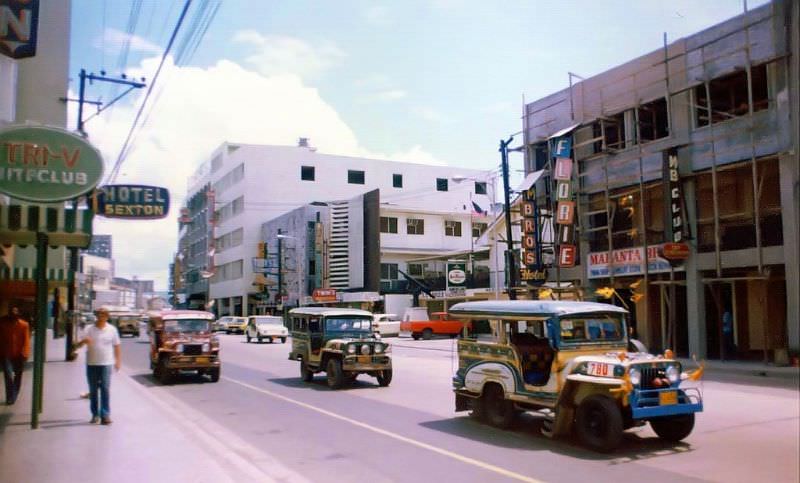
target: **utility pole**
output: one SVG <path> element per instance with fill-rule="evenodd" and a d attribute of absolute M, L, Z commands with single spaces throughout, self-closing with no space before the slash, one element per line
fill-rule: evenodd
<path fill-rule="evenodd" d="M 80 134 L 85 137 L 87 136 L 84 129 L 85 122 L 98 115 L 111 106 L 134 89 L 141 88 L 146 86 L 144 76 L 140 81 L 128 80 L 126 75 L 123 74 L 120 78 L 107 77 L 105 71 L 101 71 L 100 76 L 93 73 L 87 73 L 85 69 L 81 69 L 79 76 L 79 99 L 60 98 L 63 101 L 69 101 L 78 102 L 78 112 L 77 129 Z M 101 101 L 90 101 L 85 99 L 86 82 L 88 78 L 90 84 L 97 81 L 126 85 L 128 88 L 108 103 L 104 105 Z M 98 106 L 97 112 L 84 121 L 83 108 L 84 104 L 90 104 Z"/>
<path fill-rule="evenodd" d="M 277 298 L 276 302 L 279 302 L 282 306 L 283 302 L 283 266 L 282 239 L 282 229 L 278 228 L 277 245 L 277 256 L 278 260 L 277 265 Z"/>
<path fill-rule="evenodd" d="M 508 285 L 508 294 L 510 300 L 516 300 L 516 294 L 514 289 L 517 285 L 517 265 L 513 250 L 513 235 L 511 221 L 510 190 L 508 155 L 508 147 L 514 136 L 510 136 L 506 141 L 500 140 L 500 147 L 502 172 L 504 187 L 504 210 L 506 230 L 506 241 L 507 247 L 505 260 Z"/>

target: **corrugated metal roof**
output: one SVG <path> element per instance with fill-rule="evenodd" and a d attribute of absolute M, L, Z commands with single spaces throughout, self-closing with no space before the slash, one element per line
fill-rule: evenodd
<path fill-rule="evenodd" d="M 532 316 L 541 315 L 550 316 L 554 315 L 558 316 L 591 313 L 628 313 L 625 309 L 613 305 L 593 302 L 559 301 L 525 300 L 499 301 L 491 301 L 461 302 L 448 309 L 453 315 L 500 315 L 504 314 L 513 315 L 528 315 Z"/>

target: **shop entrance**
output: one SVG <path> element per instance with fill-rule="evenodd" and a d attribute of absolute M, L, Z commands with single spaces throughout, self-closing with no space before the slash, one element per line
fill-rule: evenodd
<path fill-rule="evenodd" d="M 706 323 L 707 353 L 709 358 L 725 360 L 750 360 L 775 361 L 776 351 L 785 352 L 787 344 L 786 331 L 786 296 L 785 279 L 777 273 L 769 277 L 741 273 L 731 274 L 718 279 L 706 279 Z"/>

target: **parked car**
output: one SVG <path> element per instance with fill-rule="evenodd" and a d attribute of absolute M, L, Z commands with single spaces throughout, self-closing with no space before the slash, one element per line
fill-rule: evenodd
<path fill-rule="evenodd" d="M 274 316 L 249 316 L 245 332 L 246 340 L 249 344 L 255 338 L 260 344 L 263 339 L 268 339 L 271 344 L 275 339 L 280 339 L 281 343 L 285 343 L 288 336 L 288 329 L 284 326 L 282 317 Z"/>
<path fill-rule="evenodd" d="M 448 317 L 446 312 L 435 312 L 428 317 L 427 310 L 423 307 L 411 307 L 406 310 L 403 320 L 400 325 L 401 332 L 410 333 L 414 340 L 422 339 L 427 340 L 431 339 L 433 335 L 446 335 L 452 337 L 456 337 L 463 329 L 465 325 L 461 320 L 453 320 Z"/>
<path fill-rule="evenodd" d="M 292 328 L 292 349 L 288 359 L 299 361 L 301 378 L 306 382 L 310 382 L 316 372 L 326 372 L 328 386 L 332 389 L 339 389 L 345 384 L 354 381 L 359 374 L 367 374 L 376 378 L 380 386 L 384 387 L 389 385 L 392 379 L 392 369 L 391 348 L 389 344 L 375 337 L 372 328 L 372 313 L 363 310 L 319 307 L 294 308 L 289 312 Z"/>
<path fill-rule="evenodd" d="M 219 356 L 219 342 L 216 335 L 211 334 L 211 324 L 215 317 L 209 312 L 190 310 L 151 312 L 149 319 L 150 345 L 150 367 L 155 378 L 168 385 L 175 376 L 185 371 L 194 371 L 201 375 L 208 375 L 212 382 L 217 382 L 220 376 L 221 364 Z"/>
<path fill-rule="evenodd" d="M 229 334 L 232 333 L 244 333 L 244 330 L 247 324 L 247 317 L 229 316 L 223 316 L 214 323 L 214 331 L 223 331 Z"/>
<path fill-rule="evenodd" d="M 400 326 L 401 322 L 399 318 L 396 314 L 373 314 L 373 330 L 383 337 L 390 336 L 398 336 L 400 332 Z"/>
<path fill-rule="evenodd" d="M 632 351 L 626 325 L 627 310 L 612 305 L 592 302 L 519 300 L 458 303 L 449 309 L 451 316 L 475 322 L 475 330 L 458 343 L 459 368 L 453 379 L 456 412 L 472 410 L 472 415 L 496 427 L 505 428 L 513 426 L 520 411 L 537 411 L 544 417 L 543 433 L 550 438 L 575 434 L 584 445 L 596 451 L 607 452 L 614 450 L 622 441 L 624 430 L 649 423 L 656 434 L 666 441 L 677 442 L 687 437 L 694 428 L 695 414 L 703 410 L 703 399 L 699 388 L 680 385 L 686 380 L 697 380 L 703 375 L 702 367 L 686 373 L 669 349 L 662 356 Z"/>

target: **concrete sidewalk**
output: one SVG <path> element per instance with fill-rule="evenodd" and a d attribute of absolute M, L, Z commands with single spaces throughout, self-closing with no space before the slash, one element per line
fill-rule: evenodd
<path fill-rule="evenodd" d="M 712 377 L 719 375 L 752 377 L 767 380 L 794 381 L 796 385 L 800 381 L 800 368 L 788 366 L 778 366 L 766 364 L 762 362 L 709 360 L 703 361 L 706 376 Z M 698 362 L 689 359 L 681 358 L 680 361 L 685 369 L 690 369 L 698 366 Z"/>
<path fill-rule="evenodd" d="M 0 405 L 0 481 L 29 482 L 139 482 L 182 481 L 203 482 L 296 480 L 289 472 L 280 475 L 281 467 L 276 464 L 271 467 L 279 473 L 268 474 L 232 450 L 226 440 L 206 433 L 197 426 L 204 423 L 190 417 L 191 411 L 160 400 L 122 371 L 112 376 L 111 390 L 112 426 L 90 425 L 89 401 L 78 396 L 87 389 L 83 354 L 74 362 L 63 362 L 64 340 L 48 340 L 43 409 L 38 430 L 30 430 L 32 387 L 32 371 L 29 363 L 24 375 L 22 392 L 14 406 Z"/>

